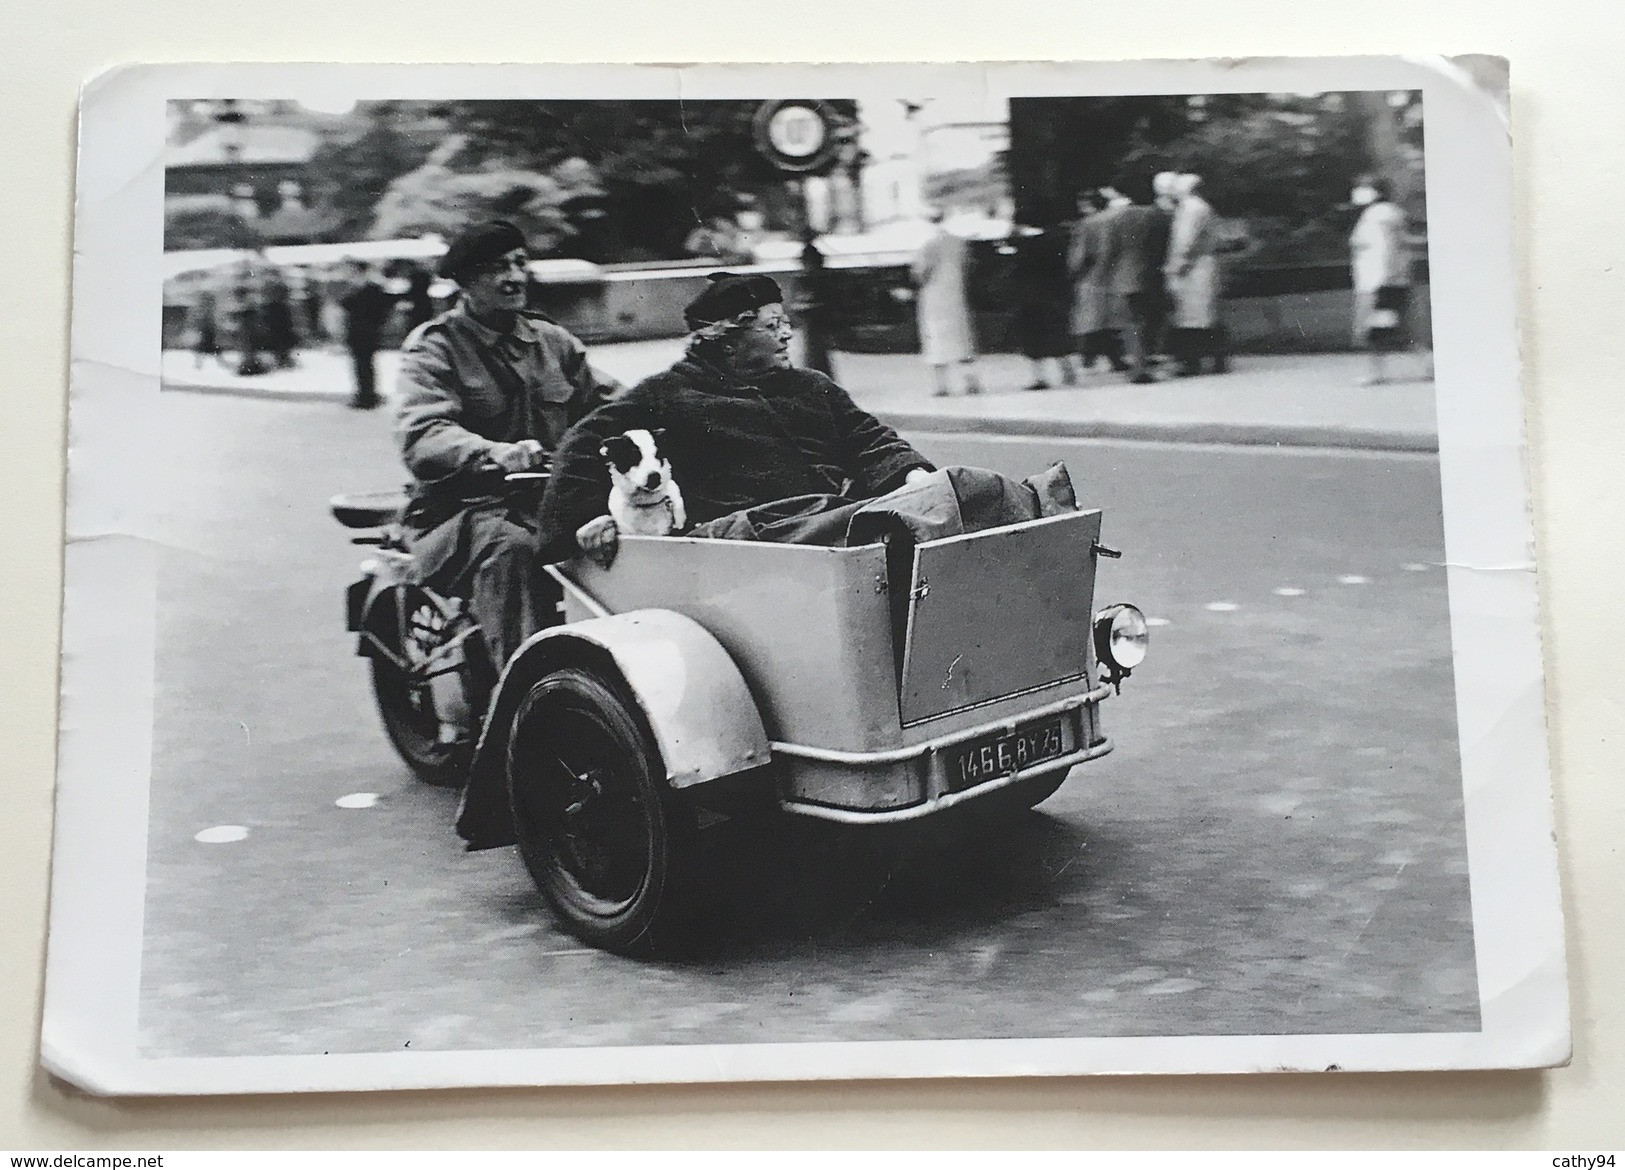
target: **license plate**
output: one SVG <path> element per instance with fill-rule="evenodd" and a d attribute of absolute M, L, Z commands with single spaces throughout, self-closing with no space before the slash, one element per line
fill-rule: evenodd
<path fill-rule="evenodd" d="M 1011 734 L 999 734 L 973 741 L 950 751 L 948 755 L 948 781 L 953 791 L 970 788 L 1064 755 L 1063 720 L 1058 716 L 1019 727 Z"/>

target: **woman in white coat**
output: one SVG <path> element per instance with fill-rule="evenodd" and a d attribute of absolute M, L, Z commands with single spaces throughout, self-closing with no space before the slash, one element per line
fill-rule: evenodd
<path fill-rule="evenodd" d="M 1181 375 L 1201 374 L 1203 361 L 1211 357 L 1215 374 L 1228 370 L 1226 336 L 1220 317 L 1222 275 L 1216 251 L 1218 243 L 1217 223 L 1211 205 L 1198 193 L 1202 178 L 1196 174 L 1181 174 L 1175 182 L 1176 203 L 1171 228 L 1169 251 L 1164 270 L 1173 305 L 1169 349 L 1178 362 Z"/>
<path fill-rule="evenodd" d="M 925 362 L 933 368 L 936 396 L 948 396 L 951 392 L 950 366 L 961 366 L 966 395 L 982 393 L 975 367 L 976 351 L 972 320 L 966 293 L 967 243 L 944 229 L 940 209 L 931 215 L 935 229 L 913 260 L 912 273 L 917 292 L 916 308 L 922 352 Z"/>
<path fill-rule="evenodd" d="M 1406 215 L 1392 200 L 1390 184 L 1378 175 L 1357 178 L 1350 200 L 1364 209 L 1350 237 L 1354 303 L 1354 340 L 1368 351 L 1370 366 L 1361 384 L 1374 385 L 1387 381 L 1386 354 L 1410 348 L 1408 322 L 1412 281 Z"/>

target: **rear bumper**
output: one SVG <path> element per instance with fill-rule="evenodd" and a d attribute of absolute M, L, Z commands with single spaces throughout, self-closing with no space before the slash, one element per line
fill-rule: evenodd
<path fill-rule="evenodd" d="M 843 808 L 782 798 L 779 806 L 787 812 L 845 824 L 889 824 L 917 820 L 978 799 L 1022 782 L 1034 780 L 1066 770 L 1109 753 L 1113 745 L 1109 739 L 1101 739 L 1096 743 L 1026 770 L 1020 770 L 976 787 L 955 792 L 942 792 L 918 804 L 900 808 L 869 810 Z"/>
<path fill-rule="evenodd" d="M 900 748 L 863 752 L 849 752 L 774 741 L 770 745 L 781 779 L 779 804 L 786 812 L 849 824 L 884 824 L 919 819 L 1024 782 L 1048 776 L 1109 753 L 1112 742 L 1100 733 L 1095 708 L 1112 690 L 1104 684 L 1089 691 Z M 1063 754 L 970 787 L 955 783 L 949 773 L 955 748 L 992 735 L 1011 735 L 1020 727 L 1057 716 L 1062 717 Z"/>

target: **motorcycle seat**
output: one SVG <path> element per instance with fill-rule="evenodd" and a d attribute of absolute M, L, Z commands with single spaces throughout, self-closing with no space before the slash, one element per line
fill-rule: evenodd
<path fill-rule="evenodd" d="M 398 521 L 408 502 L 408 494 L 399 490 L 345 493 L 331 497 L 330 510 L 339 524 L 352 529 L 380 528 Z"/>

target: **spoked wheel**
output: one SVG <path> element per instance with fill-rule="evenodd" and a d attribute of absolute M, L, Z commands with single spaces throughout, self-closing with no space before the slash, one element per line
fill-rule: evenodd
<path fill-rule="evenodd" d="M 369 621 L 370 630 L 400 661 L 375 652 L 370 660 L 374 694 L 385 731 L 400 756 L 424 782 L 437 786 L 460 787 L 465 780 L 472 747 L 466 742 L 442 742 L 442 720 L 425 667 L 432 652 L 445 642 L 450 634 L 440 613 L 427 598 L 407 588 L 397 594 L 397 604 L 378 605 Z"/>
<path fill-rule="evenodd" d="M 667 790 L 657 750 L 625 695 L 589 669 L 563 668 L 542 677 L 521 701 L 510 729 L 506 763 L 510 798 L 519 851 L 536 884 L 565 927 L 591 945 L 623 954 L 645 955 L 669 942 L 684 920 L 684 885 L 695 831 L 692 813 Z"/>

